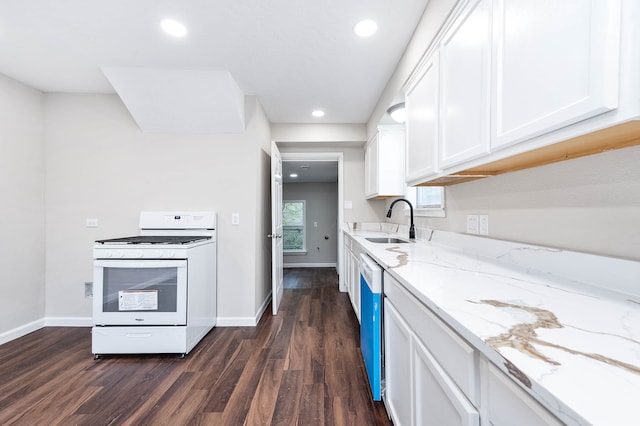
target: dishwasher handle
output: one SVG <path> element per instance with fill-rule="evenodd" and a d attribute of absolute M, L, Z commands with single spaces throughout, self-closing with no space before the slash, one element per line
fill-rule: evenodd
<path fill-rule="evenodd" d="M 383 268 L 379 265 L 369 256 L 363 253 L 360 256 L 360 271 L 363 278 L 366 283 L 373 293 L 378 294 L 382 293 L 382 280 Z"/>

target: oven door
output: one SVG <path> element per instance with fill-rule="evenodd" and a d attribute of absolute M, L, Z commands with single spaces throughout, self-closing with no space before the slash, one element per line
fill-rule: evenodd
<path fill-rule="evenodd" d="M 94 260 L 94 269 L 93 325 L 186 325 L 187 269 L 187 260 Z"/>

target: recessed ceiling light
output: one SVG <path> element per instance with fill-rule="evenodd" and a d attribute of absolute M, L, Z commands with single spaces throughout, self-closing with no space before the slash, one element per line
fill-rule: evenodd
<path fill-rule="evenodd" d="M 161 22 L 161 26 L 164 31 L 170 35 L 177 37 L 183 37 L 187 34 L 187 30 L 185 26 L 181 23 L 175 20 L 171 19 L 163 19 Z"/>
<path fill-rule="evenodd" d="M 294 173 L 292 173 L 288 176 L 291 178 L 297 178 L 298 176 L 298 174 Z"/>
<path fill-rule="evenodd" d="M 369 37 L 376 33 L 378 27 L 376 22 L 370 19 L 366 19 L 359 22 L 354 26 L 353 30 L 355 34 L 361 37 Z"/>
<path fill-rule="evenodd" d="M 314 110 L 312 113 L 313 116 L 316 117 L 323 117 L 325 115 L 324 111 L 320 110 Z"/>

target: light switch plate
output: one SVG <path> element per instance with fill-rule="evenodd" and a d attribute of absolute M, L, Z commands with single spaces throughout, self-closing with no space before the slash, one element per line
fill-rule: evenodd
<path fill-rule="evenodd" d="M 479 232 L 478 224 L 479 220 L 479 216 L 477 215 L 467 215 L 467 233 L 472 234 L 476 234 L 476 236 Z"/>
<path fill-rule="evenodd" d="M 479 223 L 478 227 L 480 236 L 481 235 L 489 235 L 489 216 L 487 215 L 479 215 Z"/>
<path fill-rule="evenodd" d="M 239 213 L 232 213 L 232 216 L 231 221 L 232 225 L 239 225 L 240 221 L 240 217 Z"/>

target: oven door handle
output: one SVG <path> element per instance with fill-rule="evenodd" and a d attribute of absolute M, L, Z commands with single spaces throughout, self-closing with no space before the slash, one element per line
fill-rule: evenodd
<path fill-rule="evenodd" d="M 94 266 L 97 267 L 120 268 L 152 268 L 175 267 L 187 267 L 187 261 L 183 259 L 184 260 L 141 260 L 123 259 L 121 260 L 94 260 Z"/>

